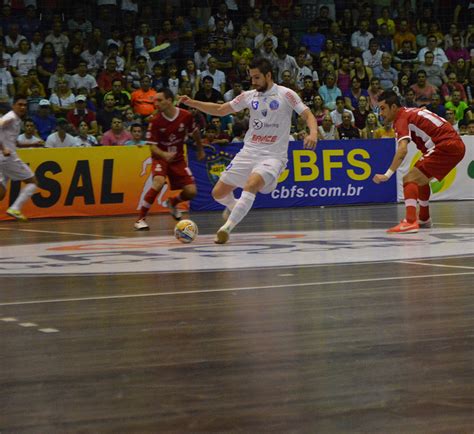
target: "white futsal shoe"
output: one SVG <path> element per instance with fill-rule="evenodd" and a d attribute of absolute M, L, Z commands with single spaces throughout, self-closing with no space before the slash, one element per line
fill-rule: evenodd
<path fill-rule="evenodd" d="M 167 200 L 163 202 L 163 206 L 168 208 L 169 210 L 170 215 L 176 220 L 179 221 L 182 219 L 182 212 L 176 207 L 171 204 L 170 200 Z"/>
<path fill-rule="evenodd" d="M 217 231 L 215 240 L 213 241 L 217 244 L 226 244 L 229 239 L 230 235 L 230 231 L 227 227 L 226 229 L 224 226 Z"/>
<path fill-rule="evenodd" d="M 418 224 L 420 228 L 425 228 L 423 229 L 431 228 L 433 227 L 433 223 L 430 216 L 430 218 L 429 219 L 425 221 L 421 220 L 418 220 Z"/>
<path fill-rule="evenodd" d="M 134 223 L 134 229 L 138 231 L 145 231 L 150 229 L 148 224 L 146 223 L 145 219 L 140 219 Z"/>

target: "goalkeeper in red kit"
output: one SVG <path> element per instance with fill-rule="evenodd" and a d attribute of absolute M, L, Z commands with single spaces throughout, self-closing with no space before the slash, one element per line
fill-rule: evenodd
<path fill-rule="evenodd" d="M 408 143 L 412 140 L 423 155 L 403 178 L 403 184 L 406 212 L 406 218 L 397 225 L 387 230 L 388 233 L 416 233 L 420 227 L 425 228 L 431 227 L 432 223 L 429 212 L 430 180 L 435 179 L 440 181 L 463 159 L 465 152 L 465 146 L 459 135 L 450 124 L 444 119 L 424 108 L 405 108 L 401 106 L 398 96 L 392 91 L 385 91 L 378 98 L 380 110 L 380 114 L 386 122 L 393 122 L 397 143 L 397 150 L 391 165 L 384 174 L 377 174 L 372 178 L 375 183 L 385 182 L 395 173 L 407 154 Z M 417 217 L 417 201 L 419 205 L 419 214 Z"/>
<path fill-rule="evenodd" d="M 159 112 L 151 121 L 148 127 L 147 138 L 152 156 L 152 172 L 153 182 L 151 187 L 145 195 L 141 207 L 138 219 L 133 226 L 137 230 L 149 230 L 146 220 L 146 215 L 168 179 L 171 190 L 182 190 L 178 195 L 167 200 L 163 205 L 169 208 L 171 215 L 177 220 L 181 220 L 181 212 L 176 206 L 181 202 L 191 200 L 197 194 L 197 190 L 194 178 L 187 164 L 184 154 L 184 142 L 189 134 L 196 143 L 198 160 L 203 160 L 205 156 L 201 141 L 201 136 L 192 116 L 189 112 L 174 105 L 174 95 L 171 90 L 165 88 L 158 91 L 156 99 L 156 106 Z"/>

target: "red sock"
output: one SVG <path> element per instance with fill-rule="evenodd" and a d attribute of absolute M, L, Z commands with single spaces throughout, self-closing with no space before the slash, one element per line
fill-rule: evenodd
<path fill-rule="evenodd" d="M 184 198 L 183 200 L 182 196 L 180 192 L 178 195 L 169 199 L 170 202 L 173 207 L 176 207 L 177 204 L 184 201 Z"/>
<path fill-rule="evenodd" d="M 418 191 L 419 195 L 418 202 L 420 206 L 419 211 L 419 219 L 425 221 L 429 219 L 430 218 L 429 207 L 429 201 L 431 190 L 430 191 L 430 186 L 431 185 L 427 184 L 426 185 L 418 187 Z"/>
<path fill-rule="evenodd" d="M 417 219 L 416 210 L 418 194 L 418 185 L 413 182 L 408 182 L 404 184 L 404 192 L 406 211 L 406 218 L 407 222 L 412 223 L 416 222 Z"/>
<path fill-rule="evenodd" d="M 149 210 L 156 198 L 159 192 L 152 188 L 151 187 L 145 195 L 144 200 L 142 206 L 140 210 L 139 219 L 144 219 L 147 214 Z"/>

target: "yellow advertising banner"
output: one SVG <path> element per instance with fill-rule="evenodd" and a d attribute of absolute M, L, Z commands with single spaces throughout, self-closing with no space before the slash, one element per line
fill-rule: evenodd
<path fill-rule="evenodd" d="M 79 216 L 120 215 L 137 213 L 142 199 L 152 184 L 150 151 L 148 147 L 123 146 L 117 147 L 39 149 L 24 149 L 18 151 L 18 155 L 33 171 L 38 179 L 39 189 L 25 205 L 22 211 L 28 218 Z M 0 203 L 0 220 L 11 219 L 4 212 L 14 200 L 24 185 L 18 182 L 10 182 L 7 195 Z M 161 204 L 170 194 L 166 185 L 149 212 L 154 213 L 167 211 Z"/>

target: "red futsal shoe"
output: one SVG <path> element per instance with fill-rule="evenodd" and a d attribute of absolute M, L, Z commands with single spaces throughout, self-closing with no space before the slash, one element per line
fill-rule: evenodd
<path fill-rule="evenodd" d="M 419 224 L 416 222 L 410 223 L 408 222 L 404 219 L 397 225 L 387 230 L 387 233 L 417 233 L 419 229 Z"/>

